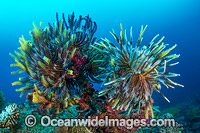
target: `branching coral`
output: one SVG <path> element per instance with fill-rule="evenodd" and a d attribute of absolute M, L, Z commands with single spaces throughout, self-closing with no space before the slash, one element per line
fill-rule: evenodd
<path fill-rule="evenodd" d="M 26 86 L 16 90 L 17 91 L 22 91 L 21 97 L 25 92 L 32 90 L 34 92 L 28 94 L 27 98 L 35 103 L 41 104 L 46 107 L 64 108 L 68 105 L 72 105 L 75 103 L 72 101 L 77 101 L 78 99 L 77 95 L 79 94 L 80 90 L 88 86 L 89 83 L 95 81 L 101 81 L 100 76 L 99 75 L 106 72 L 104 70 L 100 69 L 100 65 L 103 68 L 107 66 L 105 62 L 99 62 L 99 60 L 103 60 L 107 58 L 101 53 L 97 50 L 92 48 L 90 45 L 94 43 L 93 36 L 97 28 L 96 23 L 91 21 L 91 17 L 90 19 L 89 16 L 84 17 L 80 16 L 79 19 L 75 19 L 74 14 L 68 16 L 68 22 L 65 18 L 63 13 L 63 19 L 59 21 L 57 13 L 57 22 L 52 25 L 50 23 L 48 28 L 42 29 L 41 22 L 39 28 L 33 24 L 35 30 L 30 31 L 32 39 L 31 41 L 26 41 L 23 36 L 19 41 L 22 47 L 19 47 L 20 53 L 16 51 L 15 52 L 17 56 L 10 54 L 15 60 L 16 64 L 11 64 L 11 66 L 16 66 L 20 68 L 18 71 L 12 72 L 12 74 L 24 72 L 28 73 L 28 77 L 19 78 L 19 81 L 12 83 L 12 85 L 21 85 L 26 84 Z"/>
<path fill-rule="evenodd" d="M 17 108 L 18 108 L 16 104 L 14 104 L 12 105 L 6 106 L 5 111 L 4 109 L 0 115 L 0 128 L 8 128 L 9 130 L 13 130 L 13 127 L 17 125 L 16 118 L 17 120 L 20 114 L 18 110 L 17 112 Z"/>
<path fill-rule="evenodd" d="M 101 91 L 101 95 L 107 94 L 111 95 L 109 101 L 113 104 L 113 108 L 120 110 L 124 109 L 129 111 L 129 114 L 134 108 L 138 107 L 139 108 L 144 105 L 146 106 L 146 117 L 148 117 L 148 110 L 151 110 L 153 118 L 152 101 L 151 96 L 154 90 L 161 94 L 169 103 L 169 100 L 160 92 L 161 84 L 165 85 L 168 89 L 168 87 L 175 88 L 171 85 L 183 86 L 170 80 L 169 78 L 179 76 L 179 74 L 171 73 L 166 71 L 167 67 L 176 65 L 177 63 L 169 64 L 170 61 L 180 56 L 175 54 L 169 55 L 167 54 L 176 47 L 176 45 L 166 50 L 164 49 L 167 45 L 162 42 L 164 38 L 163 36 L 157 43 L 154 43 L 155 39 L 160 35 L 156 35 L 147 46 L 141 47 L 142 37 L 145 30 L 147 26 L 145 27 L 142 26 L 137 44 L 134 46 L 132 34 L 132 27 L 130 33 L 130 41 L 127 40 L 126 31 L 124 32 L 121 24 L 120 26 L 121 30 L 119 39 L 114 31 L 111 33 L 119 45 L 119 47 L 111 42 L 107 39 L 102 39 L 102 42 L 96 44 L 106 49 L 106 51 L 100 50 L 104 54 L 111 57 L 111 69 L 108 70 L 108 72 L 105 85 L 110 85 L 105 90 Z M 94 48 L 99 49 L 94 46 Z"/>

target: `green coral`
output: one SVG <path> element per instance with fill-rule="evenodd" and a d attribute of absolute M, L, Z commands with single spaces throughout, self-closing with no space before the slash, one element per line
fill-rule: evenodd
<path fill-rule="evenodd" d="M 169 113 L 173 115 L 173 116 L 180 112 L 180 109 L 176 107 L 173 107 L 165 109 L 162 113 L 163 114 Z"/>

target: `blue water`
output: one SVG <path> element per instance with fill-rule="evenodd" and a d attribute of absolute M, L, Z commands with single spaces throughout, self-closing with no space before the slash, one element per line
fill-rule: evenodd
<path fill-rule="evenodd" d="M 172 72 L 179 73 L 182 75 L 173 80 L 184 85 L 184 88 L 178 87 L 176 85 L 175 89 L 167 89 L 163 85 L 161 90 L 168 98 L 172 102 L 169 104 L 159 95 L 155 93 L 153 95 L 157 105 L 164 107 L 179 103 L 186 100 L 191 99 L 194 95 L 198 95 L 200 91 L 199 87 L 200 63 L 200 38 L 200 0 L 125 0 L 121 1 L 115 0 L 103 0 L 99 1 L 85 0 L 61 0 L 57 2 L 36 0 L 24 1 L 11 1 L 0 1 L 0 27 L 0 57 L 1 61 L 0 70 L 1 71 L 0 78 L 0 89 L 1 87 L 7 101 L 22 103 L 26 98 L 25 94 L 22 98 L 19 98 L 20 93 L 15 91 L 19 86 L 13 86 L 10 84 L 18 79 L 19 75 L 11 75 L 10 73 L 16 69 L 10 67 L 10 64 L 15 62 L 9 55 L 10 51 L 12 54 L 20 45 L 18 41 L 22 34 L 28 41 L 29 38 L 29 31 L 33 29 L 33 22 L 38 26 L 40 21 L 43 22 L 43 27 L 47 26 L 48 22 L 53 23 L 56 19 L 56 12 L 58 12 L 61 18 L 63 12 L 66 16 L 74 11 L 77 18 L 80 15 L 85 16 L 89 14 L 93 21 L 97 22 L 98 29 L 95 35 L 97 37 L 106 37 L 112 41 L 114 41 L 113 37 L 108 33 L 114 28 L 117 34 L 119 31 L 119 25 L 121 22 L 128 32 L 131 26 L 133 26 L 133 30 L 135 43 L 138 37 L 141 25 L 149 25 L 144 35 L 143 44 L 147 44 L 155 35 L 159 33 L 161 37 L 165 36 L 164 42 L 169 43 L 171 46 L 177 43 L 178 47 L 173 52 L 181 55 L 179 59 L 175 60 L 180 62 L 178 65 L 168 69 Z"/>

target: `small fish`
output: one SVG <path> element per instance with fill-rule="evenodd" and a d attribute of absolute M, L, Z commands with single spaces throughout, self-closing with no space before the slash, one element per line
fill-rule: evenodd
<path fill-rule="evenodd" d="M 72 75 L 73 75 L 73 70 L 67 70 L 67 74 Z"/>
<path fill-rule="evenodd" d="M 114 59 L 111 59 L 111 65 L 114 65 Z"/>

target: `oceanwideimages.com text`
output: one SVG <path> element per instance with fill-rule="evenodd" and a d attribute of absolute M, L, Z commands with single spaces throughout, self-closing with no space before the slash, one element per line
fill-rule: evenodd
<path fill-rule="evenodd" d="M 42 116 L 40 120 L 40 124 L 45 127 L 49 126 L 56 127 L 66 126 L 67 127 L 79 126 L 96 127 L 110 127 L 114 126 L 121 127 L 125 127 L 128 129 L 132 129 L 135 127 L 153 127 L 157 126 L 162 127 L 175 127 L 176 125 L 176 123 L 174 119 L 112 119 L 107 116 L 104 117 L 106 118 L 98 118 L 98 116 L 91 118 L 90 116 L 86 119 L 52 119 L 48 116 Z M 28 115 L 25 120 L 25 122 L 26 126 L 31 127 L 35 126 L 37 121 L 35 116 L 33 115 Z"/>

